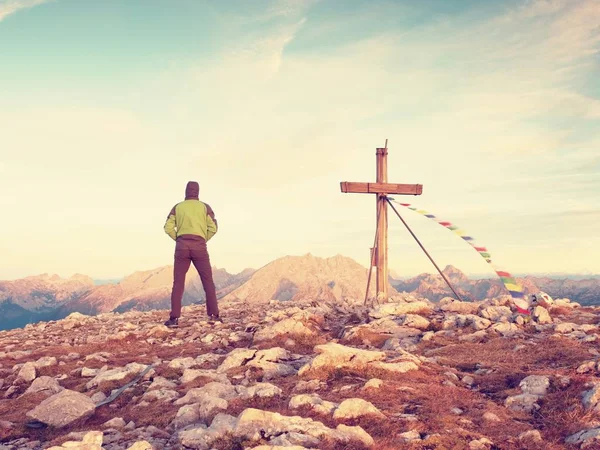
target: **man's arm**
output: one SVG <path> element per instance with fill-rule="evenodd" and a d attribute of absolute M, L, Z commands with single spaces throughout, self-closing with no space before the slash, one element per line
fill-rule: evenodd
<path fill-rule="evenodd" d="M 211 207 L 207 204 L 204 205 L 206 205 L 207 215 L 207 241 L 209 240 L 217 233 L 218 229 L 217 220 L 216 220 L 214 212 Z"/>
<path fill-rule="evenodd" d="M 169 235 L 173 240 L 177 240 L 176 225 L 176 220 L 175 211 L 176 207 L 173 207 L 167 218 L 167 220 L 164 226 L 164 229 L 165 233 Z"/>

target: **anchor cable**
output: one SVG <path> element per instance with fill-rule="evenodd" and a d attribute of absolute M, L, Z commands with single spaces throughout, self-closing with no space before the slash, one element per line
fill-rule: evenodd
<path fill-rule="evenodd" d="M 459 294 L 458 294 L 444 274 L 424 247 L 420 241 L 396 209 L 392 203 L 389 197 L 385 196 L 388 203 L 416 241 L 429 259 L 433 264 L 459 301 L 463 301 Z"/>

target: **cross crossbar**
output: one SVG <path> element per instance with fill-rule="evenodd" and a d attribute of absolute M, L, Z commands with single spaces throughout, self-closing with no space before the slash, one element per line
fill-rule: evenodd
<path fill-rule="evenodd" d="M 421 195 L 423 190 L 423 186 L 419 184 L 406 184 L 384 183 L 352 182 L 340 182 L 342 193 L 366 193 L 408 195 Z"/>

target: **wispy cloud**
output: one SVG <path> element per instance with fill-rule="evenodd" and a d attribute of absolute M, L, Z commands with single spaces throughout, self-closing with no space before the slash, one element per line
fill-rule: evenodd
<path fill-rule="evenodd" d="M 267 79 L 277 74 L 281 66 L 285 49 L 294 39 L 296 35 L 305 23 L 307 19 L 303 18 L 296 22 L 279 27 L 267 35 L 250 42 L 239 50 L 234 50 L 233 56 L 239 56 L 259 67 Z"/>
<path fill-rule="evenodd" d="M 46 2 L 53 1 L 51 0 L 0 0 L 0 21 L 4 20 L 8 16 L 15 13 L 20 10 L 30 8 Z"/>
<path fill-rule="evenodd" d="M 6 188 L 34 194 L 37 186 L 26 181 L 34 175 L 56 201 L 47 205 L 50 217 L 59 206 L 64 217 L 73 205 L 95 200 L 90 210 L 103 200 L 107 222 L 127 211 L 132 195 L 140 207 L 139 223 L 130 224 L 130 248 L 147 251 L 149 268 L 165 258 L 146 244 L 165 214 L 159 206 L 181 196 L 181 180 L 200 179 L 208 200 L 215 203 L 227 237 L 214 241 L 218 264 L 235 270 L 259 265 L 281 255 L 317 250 L 323 255 L 344 253 L 366 264 L 373 231 L 373 205 L 370 197 L 340 195 L 339 180 L 366 181 L 374 179 L 374 148 L 390 137 L 389 177 L 391 182 L 424 183 L 426 193 L 414 203 L 460 224 L 492 248 L 496 257 L 508 260 L 511 270 L 554 269 L 576 270 L 583 266 L 600 266 L 583 254 L 571 262 L 547 252 L 540 262 L 534 246 L 574 238 L 590 244 L 586 255 L 596 255 L 600 249 L 593 226 L 599 205 L 598 163 L 600 104 L 594 82 L 599 78 L 600 0 L 510 2 L 500 12 L 483 1 L 469 9 L 429 18 L 428 5 L 373 0 L 340 13 L 323 8 L 309 9 L 311 2 L 283 1 L 268 3 L 270 8 L 220 9 L 223 28 L 218 53 L 181 61 L 162 72 L 147 71 L 133 90 L 116 77 L 114 97 L 123 99 L 117 109 L 69 110 L 62 108 L 0 112 L 0 120 L 9 131 L 0 136 L 0 147 L 14 149 L 0 164 Z M 396 252 L 395 268 L 410 273 L 418 269 L 404 252 Z M 82 92 L 80 100 L 90 105 L 106 103 L 96 92 Z M 440 232 L 439 244 L 446 245 L 448 232 L 431 222 L 431 240 Z M 127 255 L 117 271 L 127 273 Z M 110 229 L 102 242 L 114 242 Z M 426 222 L 422 222 L 423 238 L 428 239 Z M 466 258 L 477 258 L 466 245 Z M 405 19 L 415 8 L 417 20 Z M 70 202 L 63 202 L 63 191 L 68 193 Z M 124 224 L 105 224 L 122 230 Z M 24 237 L 36 230 L 22 229 Z M 391 24 L 383 18 L 402 19 Z"/>
<path fill-rule="evenodd" d="M 296 17 L 303 14 L 319 0 L 277 0 L 267 9 L 266 17 L 270 18 L 285 17 L 285 18 L 292 17 Z"/>
<path fill-rule="evenodd" d="M 261 79 L 268 80 L 275 76 L 281 67 L 286 47 L 294 40 L 307 21 L 307 16 L 311 8 L 321 0 L 273 0 L 267 3 L 267 7 L 252 14 L 242 15 L 235 13 L 224 16 L 224 26 L 234 34 L 238 34 L 235 40 L 230 42 L 223 54 L 219 55 L 219 59 L 229 65 L 244 65 L 248 67 L 254 76 L 258 74 Z M 239 29 L 247 30 L 239 36 Z"/>

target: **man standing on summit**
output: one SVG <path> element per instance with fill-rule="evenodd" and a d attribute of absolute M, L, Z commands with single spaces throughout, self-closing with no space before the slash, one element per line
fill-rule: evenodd
<path fill-rule="evenodd" d="M 176 327 L 180 318 L 186 274 L 192 262 L 200 276 L 206 296 L 206 307 L 210 322 L 220 321 L 214 281 L 207 247 L 207 243 L 217 232 L 217 221 L 211 207 L 199 200 L 199 184 L 193 180 L 187 183 L 185 194 L 185 200 L 175 205 L 170 212 L 164 227 L 165 232 L 176 242 L 174 258 L 174 278 L 171 299 L 171 306 L 170 319 L 164 323 L 169 327 Z"/>

